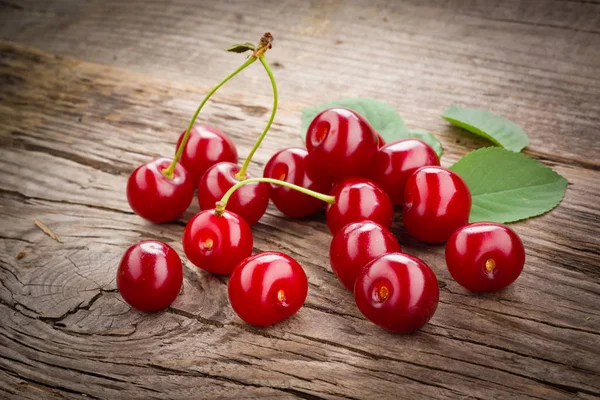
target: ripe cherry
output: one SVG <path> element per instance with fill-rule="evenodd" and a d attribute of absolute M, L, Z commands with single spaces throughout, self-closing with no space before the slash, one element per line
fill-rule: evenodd
<path fill-rule="evenodd" d="M 215 274 L 230 274 L 237 264 L 252 253 L 253 245 L 252 233 L 247 223 L 238 215 L 229 211 L 225 211 L 221 215 L 213 209 L 202 211 L 190 219 L 184 231 L 183 240 L 183 249 L 188 259 L 197 267 Z"/>
<path fill-rule="evenodd" d="M 235 163 L 239 160 L 236 148 L 232 140 L 226 134 L 214 127 L 207 125 L 195 125 L 191 130 L 184 150 L 180 161 L 189 173 L 195 187 L 205 171 L 216 163 L 225 161 Z M 179 138 L 177 145 L 178 150 L 186 131 L 184 131 Z"/>
<path fill-rule="evenodd" d="M 334 204 L 328 204 L 326 210 L 326 223 L 331 233 L 335 235 L 341 228 L 350 223 L 371 220 L 387 228 L 391 227 L 393 216 L 393 207 L 387 194 L 377 185 L 368 179 L 360 177 L 350 177 L 341 181 L 332 189 L 331 193 L 335 198 Z"/>
<path fill-rule="evenodd" d="M 240 180 L 235 175 L 240 171 L 240 167 L 236 164 L 227 162 L 222 162 L 215 165 L 208 169 L 200 180 L 198 187 L 198 198 L 201 211 L 214 208 L 217 201 L 220 201 L 224 194 Z M 235 191 L 228 202 L 227 209 L 239 215 L 250 225 L 255 224 L 263 215 L 267 208 L 269 200 L 271 188 L 268 183 L 261 182 L 245 184 Z M 252 177 L 247 173 L 247 178 Z"/>
<path fill-rule="evenodd" d="M 135 244 L 128 248 L 123 256 L 117 271 L 117 286 L 123 299 L 130 305 L 138 310 L 150 312 L 165 309 L 175 300 L 179 293 L 183 282 L 183 270 L 180 258 L 174 249 L 162 242 L 153 240 L 146 240 Z"/>
<path fill-rule="evenodd" d="M 364 221 L 349 224 L 344 227 L 335 234 L 330 246 L 330 264 L 333 271 L 344 286 L 349 290 L 353 290 L 355 281 L 361 270 L 372 260 L 384 254 L 401 251 L 400 245 L 394 235 L 387 229 L 378 224 L 371 221 Z"/>
<path fill-rule="evenodd" d="M 236 267 L 228 283 L 228 294 L 230 303 L 233 309 L 242 320 L 249 324 L 260 326 L 272 325 L 296 313 L 304 303 L 308 293 L 308 283 L 306 275 L 301 266 L 292 258 L 284 254 L 276 252 L 264 252 L 247 258 Z"/>
<path fill-rule="evenodd" d="M 306 138 L 306 147 L 317 170 L 331 179 L 335 180 L 350 176 L 361 175 L 369 166 L 377 150 L 377 134 L 366 120 L 359 114 L 351 110 L 343 108 L 331 108 L 322 112 L 315 117 L 308 128 Z"/>
<path fill-rule="evenodd" d="M 194 194 L 194 187 L 188 173 L 184 167 L 178 163 L 175 167 L 171 180 L 162 173 L 170 166 L 173 160 L 166 158 L 159 158 L 140 166 L 129 176 L 127 184 L 127 199 L 133 211 L 140 216 L 154 223 L 162 223 L 171 221 L 182 215 L 190 205 Z"/>
<path fill-rule="evenodd" d="M 379 149 L 375 156 L 369 172 L 369 177 L 381 186 L 389 196 L 394 205 L 402 205 L 406 180 L 420 167 L 429 166 L 439 166 L 440 162 L 438 157 L 434 150 L 426 143 L 417 139 L 405 139 L 390 143 Z"/>
<path fill-rule="evenodd" d="M 442 167 L 424 167 L 419 169 L 407 179 L 405 189 L 402 215 L 405 227 L 409 234 L 422 241 L 430 243 L 444 243 L 456 229 L 467 224 L 471 207 L 471 197 L 469 189 L 463 179 L 455 173 Z"/>
<path fill-rule="evenodd" d="M 447 267 L 453 278 L 460 284 L 471 291 L 482 292 L 499 290 L 506 287 L 516 280 L 522 271 L 525 263 L 525 253 L 523 245 L 518 235 L 508 227 L 499 223 L 483 222 L 464 226 L 455 231 L 447 242 L 445 254 Z"/>
<path fill-rule="evenodd" d="M 377 145 L 378 149 L 379 149 L 386 145 L 386 143 L 383 137 L 378 133 L 377 134 Z"/>
<path fill-rule="evenodd" d="M 331 182 L 321 176 L 311 165 L 308 159 L 308 153 L 305 149 L 297 148 L 288 148 L 275 153 L 265 166 L 263 176 L 266 177 L 285 181 L 318 192 L 323 192 L 328 193 L 331 188 Z M 306 217 L 316 213 L 324 207 L 324 202 L 311 196 L 307 195 L 286 187 L 277 185 L 272 185 L 271 190 L 271 199 L 275 206 L 284 214 L 290 217 L 297 218 Z"/>
<path fill-rule="evenodd" d="M 422 327 L 429 321 L 436 311 L 439 299 L 439 291 L 437 279 L 434 273 L 426 263 L 415 257 L 400 253 L 389 253 L 378 258 L 367 264 L 356 279 L 354 290 L 355 301 L 362 314 L 374 323 L 393 332 L 406 333 L 416 331 Z"/>

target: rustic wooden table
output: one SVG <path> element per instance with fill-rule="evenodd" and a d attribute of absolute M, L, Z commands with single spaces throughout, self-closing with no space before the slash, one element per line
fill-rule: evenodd
<path fill-rule="evenodd" d="M 203 398 L 404 399 L 596 398 L 600 397 L 600 151 L 600 3 L 593 1 L 372 1 L 368 2 L 314 1 L 119 1 L 1 0 L 0 5 L 0 328 L 0 398 Z M 156 156 L 172 154 L 176 140 L 208 89 L 238 65 L 242 57 L 222 50 L 238 41 L 256 41 L 266 29 L 275 35 L 274 49 L 268 54 L 280 87 L 280 108 L 270 136 L 250 166 L 256 174 L 277 149 L 300 144 L 300 109 L 336 98 L 363 96 L 379 98 L 399 109 L 409 127 L 429 129 L 442 140 L 446 167 L 471 150 L 491 144 L 448 125 L 439 115 L 451 103 L 492 110 L 513 119 L 530 135 L 531 143 L 525 151 L 565 176 L 570 184 L 561 206 L 544 216 L 512 225 L 526 245 L 527 261 L 522 277 L 506 291 L 473 296 L 451 279 L 444 265 L 443 246 L 425 246 L 409 238 L 398 221 L 393 227 L 405 250 L 422 258 L 434 269 L 440 281 L 441 297 L 437 314 L 419 333 L 401 336 L 387 333 L 364 319 L 328 267 L 328 234 L 321 216 L 301 221 L 286 219 L 273 206 L 253 229 L 256 251 L 279 250 L 294 256 L 306 269 L 310 284 L 308 301 L 296 316 L 267 330 L 244 325 L 227 305 L 226 279 L 202 272 L 186 261 L 183 293 L 167 311 L 149 315 L 133 310 L 121 300 L 115 285 L 115 271 L 125 248 L 143 238 L 163 239 L 183 255 L 180 241 L 185 222 L 199 210 L 196 204 L 176 223 L 155 226 L 132 214 L 125 196 L 126 177 L 136 166 Z M 219 126 L 233 137 L 243 158 L 266 123 L 272 102 L 270 85 L 258 63 L 220 91 L 201 115 L 200 121 Z M 33 224 L 39 218 L 62 238 L 63 244 L 52 239 Z"/>

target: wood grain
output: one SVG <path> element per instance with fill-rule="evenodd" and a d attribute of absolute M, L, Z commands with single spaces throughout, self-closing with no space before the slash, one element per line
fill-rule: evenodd
<path fill-rule="evenodd" d="M 410 399 L 421 398 L 526 399 L 600 398 L 600 189 L 600 164 L 596 155 L 600 86 L 600 56 L 593 50 L 598 41 L 598 4 L 590 2 L 389 2 L 360 2 L 261 3 L 271 14 L 251 3 L 121 2 L 1 1 L 0 10 L 0 66 L 0 294 L 0 398 L 199 398 Z M 452 102 L 500 111 L 520 124 L 532 138 L 526 151 L 566 177 L 570 184 L 562 205 L 547 215 L 512 225 L 526 243 L 527 263 L 523 274 L 513 286 L 496 294 L 472 295 L 451 280 L 443 260 L 443 246 L 424 246 L 408 236 L 398 221 L 393 229 L 406 251 L 424 259 L 437 273 L 441 290 L 440 306 L 434 318 L 421 332 L 403 336 L 388 334 L 365 320 L 329 268 L 327 243 L 331 240 L 321 215 L 301 221 L 286 219 L 273 206 L 253 229 L 256 251 L 281 250 L 296 258 L 308 272 L 310 288 L 307 303 L 295 317 L 268 329 L 253 328 L 240 321 L 227 304 L 226 279 L 201 272 L 185 260 L 185 281 L 181 295 L 167 311 L 150 315 L 134 311 L 119 298 L 114 275 L 123 250 L 140 239 L 155 238 L 167 242 L 183 255 L 180 240 L 185 223 L 198 209 L 196 203 L 175 223 L 156 226 L 133 215 L 123 195 L 127 176 L 139 164 L 155 156 L 172 154 L 176 140 L 204 93 L 241 59 L 220 50 L 233 42 L 258 37 L 264 24 L 276 34 L 276 48 L 269 54 L 281 90 L 281 105 L 269 138 L 252 162 L 250 171 L 260 175 L 262 166 L 277 149 L 302 143 L 298 135 L 301 107 L 336 97 L 364 95 L 380 98 L 398 108 L 409 126 L 430 129 L 444 144 L 443 165 L 449 165 L 468 151 L 489 143 L 448 126 L 438 114 Z M 233 137 L 241 155 L 246 155 L 269 117 L 271 94 L 263 72 L 253 66 L 215 96 L 202 114 L 201 121 L 219 126 Z M 38 218 L 65 242 L 55 242 L 34 225 Z"/>

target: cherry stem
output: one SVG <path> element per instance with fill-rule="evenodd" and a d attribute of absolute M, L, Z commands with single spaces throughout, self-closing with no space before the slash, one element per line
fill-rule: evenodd
<path fill-rule="evenodd" d="M 264 55 L 263 55 L 258 58 L 264 67 L 268 75 L 272 85 L 274 102 L 273 103 L 273 109 L 269 120 L 263 132 L 254 145 L 248 156 L 245 161 L 240 170 L 235 176 L 238 180 L 242 180 L 246 179 L 246 171 L 248 167 L 253 156 L 259 147 L 264 138 L 269 130 L 274 120 L 278 104 L 278 93 L 277 89 L 276 82 L 271 69 Z"/>
<path fill-rule="evenodd" d="M 230 188 L 224 195 L 221 200 L 217 202 L 215 207 L 217 215 L 222 215 L 225 210 L 228 201 L 231 195 L 240 187 L 246 184 L 263 182 L 283 186 L 313 197 L 330 204 L 335 204 L 335 197 L 331 195 L 326 195 L 285 181 L 269 178 L 251 178 L 239 182 Z"/>
<path fill-rule="evenodd" d="M 210 97 L 222 86 L 228 81 L 257 60 L 256 56 L 250 56 L 244 63 L 212 89 L 206 96 L 200 104 L 192 118 L 174 159 L 168 168 L 162 171 L 164 176 L 172 180 L 175 168 L 183 153 L 191 130 L 201 110 Z"/>

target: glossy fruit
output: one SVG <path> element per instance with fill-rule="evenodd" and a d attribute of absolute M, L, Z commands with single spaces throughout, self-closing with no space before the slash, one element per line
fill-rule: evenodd
<path fill-rule="evenodd" d="M 220 201 L 224 194 L 233 186 L 240 181 L 234 176 L 242 169 L 236 164 L 225 162 L 216 164 L 208 169 L 200 180 L 198 187 L 198 198 L 201 211 L 214 208 L 217 201 Z M 249 225 L 253 225 L 260 219 L 267 209 L 271 188 L 269 183 L 249 183 L 237 189 L 229 199 L 227 206 L 227 210 L 234 212 L 243 218 Z M 247 174 L 247 178 L 251 178 L 250 174 Z"/>
<path fill-rule="evenodd" d="M 180 292 L 183 280 L 183 270 L 180 258 L 174 249 L 162 242 L 153 240 L 146 240 L 135 244 L 128 248 L 123 256 L 117 271 L 116 283 L 122 298 L 130 305 L 138 310 L 150 312 L 165 309 L 174 301 Z"/>
<path fill-rule="evenodd" d="M 204 173 L 207 169 L 219 162 L 228 162 L 237 163 L 238 157 L 236 148 L 233 142 L 226 134 L 214 127 L 207 125 L 195 125 L 191 130 L 183 153 L 180 162 L 186 169 L 190 175 L 195 187 Z M 185 130 L 180 136 L 177 143 L 176 152 L 179 147 L 185 134 Z"/>
<path fill-rule="evenodd" d="M 429 166 L 439 166 L 440 162 L 438 157 L 434 150 L 426 143 L 417 139 L 405 139 L 390 143 L 379 149 L 375 156 L 369 172 L 369 177 L 383 188 L 389 196 L 394 205 L 402 205 L 406 180 L 420 167 Z"/>
<path fill-rule="evenodd" d="M 346 177 L 360 175 L 367 170 L 377 150 L 377 134 L 366 120 L 356 112 L 343 108 L 331 108 L 322 112 L 315 117 L 309 126 L 306 138 L 306 147 L 317 170 L 331 179 L 336 180 Z"/>
<path fill-rule="evenodd" d="M 263 176 L 270 178 L 286 181 L 320 193 L 328 193 L 331 188 L 331 182 L 323 177 L 312 166 L 308 159 L 308 153 L 305 149 L 297 148 L 288 148 L 275 153 L 265 166 Z M 324 207 L 325 203 L 322 201 L 310 196 L 289 188 L 277 185 L 272 185 L 271 190 L 271 199 L 274 205 L 284 214 L 290 217 L 297 218 L 307 217 L 317 212 Z"/>
<path fill-rule="evenodd" d="M 506 287 L 516 280 L 522 271 L 525 263 L 525 253 L 523 245 L 519 237 L 513 230 L 502 224 L 487 222 L 482 222 L 464 226 L 455 231 L 449 239 L 446 245 L 446 262 L 449 272 L 456 281 L 469 290 L 477 292 L 494 291 Z"/>
<path fill-rule="evenodd" d="M 335 235 L 341 228 L 350 223 L 371 220 L 387 228 L 391 227 L 393 216 L 393 207 L 389 198 L 385 192 L 377 185 L 368 179 L 360 177 L 351 177 L 341 181 L 331 190 L 331 195 L 335 196 L 335 204 L 327 204 L 326 215 L 326 223 L 331 233 Z"/>
<path fill-rule="evenodd" d="M 425 325 L 434 314 L 437 308 L 439 297 L 438 281 L 433 271 L 422 260 L 406 254 L 398 253 L 389 253 L 374 260 L 363 269 L 357 278 L 354 289 L 355 301 L 362 314 L 374 323 L 393 332 L 406 333 L 416 331 Z"/>
<path fill-rule="evenodd" d="M 230 274 L 237 264 L 252 253 L 253 245 L 253 237 L 249 226 L 241 217 L 234 213 L 226 210 L 221 216 L 217 216 L 214 209 L 202 211 L 190 219 L 184 231 L 183 240 L 183 249 L 188 259 L 197 267 L 215 274 Z"/>
<path fill-rule="evenodd" d="M 172 179 L 167 178 L 162 172 L 170 166 L 172 159 L 164 158 L 158 158 L 140 166 L 130 175 L 127 184 L 127 199 L 133 211 L 140 216 L 154 223 L 162 223 L 171 221 L 182 215 L 188 208 L 193 198 L 194 192 L 194 187 L 188 173 L 179 162 L 176 166 Z"/>
<path fill-rule="evenodd" d="M 335 234 L 330 246 L 330 264 L 333 271 L 344 286 L 349 290 L 353 290 L 355 281 L 361 270 L 372 260 L 384 254 L 401 251 L 400 245 L 394 235 L 387 229 L 378 224 L 371 221 L 364 221 L 362 222 L 352 223 L 345 226 Z"/>
<path fill-rule="evenodd" d="M 468 223 L 471 206 L 471 197 L 469 189 L 463 179 L 455 173 L 442 167 L 423 167 L 410 176 L 406 182 L 402 214 L 405 227 L 409 234 L 422 241 L 430 243 L 441 243 L 446 241 L 455 230 Z"/>
<path fill-rule="evenodd" d="M 378 149 L 381 148 L 386 145 L 386 143 L 383 137 L 378 133 L 377 134 L 377 143 Z"/>
<path fill-rule="evenodd" d="M 272 325 L 296 313 L 304 303 L 308 290 L 308 283 L 306 275 L 301 266 L 292 258 L 284 254 L 276 252 L 265 252 L 246 258 L 236 267 L 229 281 L 228 288 L 229 301 L 233 309 L 241 319 L 250 324 L 260 326 Z"/>

